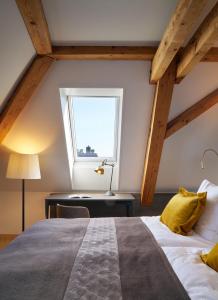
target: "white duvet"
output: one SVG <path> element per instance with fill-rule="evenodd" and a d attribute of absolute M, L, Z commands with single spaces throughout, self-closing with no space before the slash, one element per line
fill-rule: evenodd
<path fill-rule="evenodd" d="M 141 217 L 142 220 L 148 227 L 165 253 L 171 265 L 192 300 L 218 300 L 218 273 L 206 265 L 201 261 L 200 254 L 208 252 L 213 247 L 213 243 L 202 238 L 193 231 L 189 236 L 184 236 L 176 234 L 170 231 L 167 226 L 161 223 L 159 217 Z"/>

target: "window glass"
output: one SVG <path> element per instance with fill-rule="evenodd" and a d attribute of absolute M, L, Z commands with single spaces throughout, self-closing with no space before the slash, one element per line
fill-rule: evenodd
<path fill-rule="evenodd" d="M 118 104 L 119 98 L 107 96 L 108 97 L 78 96 L 73 96 L 71 99 L 72 115 L 74 134 L 75 158 L 79 160 L 85 159 L 86 160 L 90 159 L 105 158 L 116 160 L 117 134 L 117 128 Z"/>

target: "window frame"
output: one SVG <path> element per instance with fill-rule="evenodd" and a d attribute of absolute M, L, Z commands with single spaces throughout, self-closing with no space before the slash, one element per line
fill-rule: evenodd
<path fill-rule="evenodd" d="M 73 151 L 74 161 L 75 163 L 82 162 L 99 162 L 105 159 L 106 159 L 110 162 L 118 162 L 118 154 L 119 140 L 118 142 L 119 136 L 120 118 L 121 100 L 121 96 L 111 93 L 111 95 L 107 93 L 101 93 L 99 88 L 99 93 L 93 93 L 95 94 L 89 93 L 77 93 L 70 95 L 67 96 L 69 113 L 70 117 L 71 135 L 73 147 Z M 102 156 L 94 157 L 79 157 L 77 154 L 77 150 L 76 135 L 74 115 L 73 108 L 73 98 L 75 97 L 92 98 L 116 98 L 115 112 L 114 127 L 114 139 L 113 156 L 111 157 Z"/>

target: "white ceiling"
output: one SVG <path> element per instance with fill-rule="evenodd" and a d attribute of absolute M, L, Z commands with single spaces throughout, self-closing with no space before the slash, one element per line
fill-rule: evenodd
<path fill-rule="evenodd" d="M 178 0 L 42 0 L 47 21 L 53 44 L 80 44 L 105 45 L 109 44 L 118 45 L 135 45 L 158 44 L 170 19 L 176 7 Z M 193 31 L 190 31 L 190 37 L 195 30 L 217 1 L 218 0 L 208 0 L 203 14 L 199 18 Z"/>
<path fill-rule="evenodd" d="M 42 0 L 52 40 L 54 44 L 70 44 L 74 43 L 83 44 L 127 44 L 133 44 L 137 45 L 159 41 L 177 4 L 178 0 Z"/>

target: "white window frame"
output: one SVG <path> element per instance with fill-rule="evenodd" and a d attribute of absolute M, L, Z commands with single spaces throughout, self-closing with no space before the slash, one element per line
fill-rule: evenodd
<path fill-rule="evenodd" d="M 67 89 L 68 108 L 69 110 L 71 127 L 71 131 L 73 147 L 73 151 L 74 159 L 75 163 L 82 162 L 99 162 L 105 159 L 111 162 L 118 162 L 118 153 L 120 145 L 119 145 L 121 126 L 121 120 L 122 98 L 122 89 L 101 89 L 103 88 L 95 89 L 83 88 L 79 89 Z M 84 97 L 107 98 L 112 97 L 117 99 L 116 104 L 115 121 L 114 119 L 115 124 L 114 129 L 114 142 L 113 157 L 78 157 L 77 153 L 76 136 L 75 128 L 74 124 L 73 107 L 73 97 Z"/>

